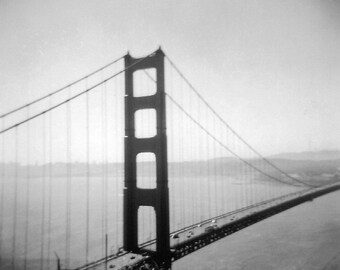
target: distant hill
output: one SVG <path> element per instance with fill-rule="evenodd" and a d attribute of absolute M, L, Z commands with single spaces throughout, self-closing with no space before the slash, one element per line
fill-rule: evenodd
<path fill-rule="evenodd" d="M 335 160 L 340 159 L 340 151 L 332 150 L 323 150 L 325 151 L 310 152 L 312 151 L 307 152 L 303 152 L 295 153 L 294 152 L 288 153 L 283 153 L 274 155 L 267 157 L 270 159 L 277 159 L 298 160 L 308 160 L 312 161 L 331 160 Z"/>
<path fill-rule="evenodd" d="M 169 162 L 168 170 L 170 177 L 196 177 L 209 176 L 215 179 L 220 179 L 213 176 L 224 176 L 231 179 L 239 179 L 236 181 L 242 181 L 247 178 L 263 180 L 263 174 L 253 168 L 257 168 L 268 174 L 276 177 L 279 173 L 275 168 L 264 164 L 263 159 L 245 159 L 241 162 L 239 159 L 231 157 L 220 157 L 215 159 L 178 162 Z M 320 151 L 318 152 L 287 153 L 269 156 L 266 158 L 282 170 L 296 178 L 316 184 L 323 184 L 329 182 L 340 181 L 340 151 Z M 26 177 L 29 170 L 30 177 L 40 177 L 47 173 L 55 177 L 65 177 L 70 170 L 72 177 L 83 177 L 87 175 L 87 169 L 90 168 L 90 177 L 101 177 L 105 171 L 108 175 L 120 178 L 124 178 L 124 167 L 123 163 L 109 163 L 105 166 L 101 163 L 92 163 L 88 165 L 85 163 L 76 162 L 68 164 L 60 162 L 51 164 L 27 166 L 13 163 L 0 164 L 0 168 L 3 168 L 6 177 L 11 177 L 15 176 Z M 144 177 L 154 176 L 156 171 L 155 162 L 141 162 L 137 167 L 138 175 Z"/>

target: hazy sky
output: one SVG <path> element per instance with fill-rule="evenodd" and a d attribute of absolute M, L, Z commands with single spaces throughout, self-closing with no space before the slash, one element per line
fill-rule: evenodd
<path fill-rule="evenodd" d="M 1 113 L 54 90 L 130 51 L 132 55 L 139 56 L 148 54 L 160 45 L 181 69 L 200 92 L 229 123 L 248 141 L 264 154 L 270 154 L 280 152 L 331 149 L 340 149 L 340 0 L 225 0 L 221 1 L 135 0 L 103 0 L 99 1 L 89 0 L 0 0 L 0 109 Z"/>

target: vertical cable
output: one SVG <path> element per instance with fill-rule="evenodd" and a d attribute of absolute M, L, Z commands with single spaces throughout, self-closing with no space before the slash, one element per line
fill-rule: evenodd
<path fill-rule="evenodd" d="M 168 145 L 168 157 L 169 167 L 168 171 L 169 191 L 169 205 L 170 213 L 169 217 L 170 227 L 170 233 L 173 229 L 173 224 L 172 224 L 174 220 L 173 217 L 173 187 L 171 179 L 172 179 L 171 169 L 172 155 L 172 150 L 171 152 L 172 147 L 171 136 L 170 137 L 171 130 L 168 129 L 168 135 L 167 139 Z M 171 70 L 167 68 L 164 70 L 168 71 L 167 75 L 164 77 L 167 78 L 166 83 L 165 93 L 166 103 L 166 120 L 168 124 L 171 123 L 170 112 L 171 108 L 169 106 L 167 97 L 167 93 L 172 90 L 171 89 L 172 87 L 172 83 Z"/>
<path fill-rule="evenodd" d="M 215 197 L 214 206 L 214 216 L 217 216 L 218 212 L 218 200 L 217 183 L 217 160 L 218 162 L 217 156 L 217 152 L 216 150 L 217 146 L 216 142 L 213 142 L 213 176 L 214 194 L 214 199 Z M 213 134 L 216 134 L 216 122 L 214 117 L 213 122 Z"/>
<path fill-rule="evenodd" d="M 206 154 L 205 139 L 200 132 L 196 125 L 195 125 L 197 137 L 197 144 L 196 146 L 198 150 L 198 157 L 197 161 L 198 166 L 197 167 L 198 190 L 199 210 L 199 221 L 203 221 L 205 218 L 206 209 L 205 208 L 207 204 L 207 201 L 205 197 L 207 188 L 206 187 L 206 165 L 207 165 L 205 160 Z M 204 119 L 204 112 L 202 115 L 202 109 L 200 108 L 200 104 L 198 101 L 197 104 L 198 119 Z"/>
<path fill-rule="evenodd" d="M 237 182 L 240 183 L 242 182 L 242 172 L 241 161 L 237 160 L 235 161 L 237 162 L 236 164 Z M 238 209 L 242 207 L 241 199 L 242 195 L 240 191 L 239 185 L 237 185 L 237 193 L 236 208 Z M 234 139 L 235 147 L 237 154 L 240 155 L 240 147 L 238 143 L 236 142 L 235 141 L 235 137 L 233 136 L 231 137 Z"/>
<path fill-rule="evenodd" d="M 198 208 L 199 208 L 198 218 L 199 222 L 202 222 L 203 221 L 203 217 L 202 213 L 204 209 L 203 208 L 202 201 L 204 201 L 202 195 L 202 191 L 203 185 L 202 180 L 204 172 L 203 168 L 202 168 L 201 164 L 203 164 L 202 151 L 203 142 L 201 141 L 201 137 L 199 131 L 196 127 L 197 139 L 198 137 L 196 148 L 197 146 L 197 154 L 198 152 L 197 158 L 198 156 L 197 161 L 198 165 L 197 168 L 197 172 L 198 178 L 197 176 L 198 182 L 198 200 L 199 204 Z M 198 110 L 198 119 L 201 119 L 201 111 L 199 107 L 199 104 L 197 104 Z"/>
<path fill-rule="evenodd" d="M 241 165 L 243 166 L 243 183 L 242 188 L 243 186 L 242 190 L 243 194 L 243 207 L 247 206 L 247 193 L 246 189 L 247 181 L 247 165 L 245 164 Z M 247 154 L 243 153 L 245 157 L 246 161 L 247 159 L 246 155 Z"/>
<path fill-rule="evenodd" d="M 105 133 L 104 135 L 105 129 L 105 110 L 104 106 L 105 93 L 104 88 L 105 82 L 101 87 L 101 152 L 102 156 L 101 165 L 101 214 L 101 233 L 102 253 L 102 257 L 105 256 L 105 220 L 105 168 Z M 101 81 L 103 81 L 103 72 L 100 73 L 101 77 Z"/>
<path fill-rule="evenodd" d="M 208 187 L 208 209 L 209 217 L 212 217 L 212 207 L 211 203 L 212 199 L 211 190 L 211 180 L 210 176 L 211 172 L 210 167 L 210 141 L 208 136 L 206 136 L 207 152 L 207 161 L 206 159 L 208 170 L 207 175 L 207 179 L 206 179 Z M 206 121 L 208 121 L 208 115 L 206 110 Z"/>
<path fill-rule="evenodd" d="M 193 137 L 193 133 L 192 122 L 188 122 L 191 124 L 187 125 L 190 130 L 188 130 L 188 131 L 190 135 L 189 140 L 190 138 L 189 146 L 190 150 L 190 154 L 188 158 L 189 171 L 188 174 L 188 180 L 190 184 L 193 188 L 191 189 L 195 192 L 192 192 L 191 197 L 191 202 L 189 205 L 191 209 L 190 208 L 191 215 L 191 219 L 190 223 L 193 224 L 195 219 L 195 213 L 197 209 L 197 207 L 195 199 L 195 194 L 197 193 L 196 188 L 197 188 L 196 183 L 197 182 L 192 180 L 196 178 L 194 178 L 193 176 L 194 156 L 194 151 L 193 142 L 194 138 Z M 192 101 L 193 100 L 189 99 L 189 103 L 190 111 L 192 111 Z"/>
<path fill-rule="evenodd" d="M 30 122 L 28 122 L 27 125 L 27 133 L 26 138 L 27 152 L 26 157 L 27 155 L 26 175 L 26 190 L 25 215 L 25 223 L 24 242 L 24 270 L 28 269 L 27 268 L 27 264 L 28 246 L 28 241 L 29 223 L 29 219 L 30 199 L 30 148 Z M 27 110 L 27 119 L 30 115 L 30 108 L 28 105 Z"/>
<path fill-rule="evenodd" d="M 219 182 L 218 188 L 219 194 L 220 212 L 218 213 L 223 214 L 224 214 L 225 209 L 223 193 L 224 189 L 222 188 L 225 186 L 223 186 L 225 178 L 223 171 L 223 168 L 222 168 L 224 160 L 223 150 L 219 145 L 218 151 L 218 155 L 220 159 L 220 161 L 218 164 L 218 184 Z M 219 126 L 219 132 L 221 135 L 221 140 L 223 143 L 223 131 L 221 130 L 221 126 Z"/>
<path fill-rule="evenodd" d="M 184 188 L 182 188 L 181 196 L 182 206 L 182 219 L 184 223 L 183 226 L 184 228 L 187 224 L 187 214 L 186 216 L 187 206 L 186 191 L 188 187 L 186 186 L 188 185 L 186 180 L 184 177 Z M 183 164 L 184 164 L 185 158 L 184 158 L 186 153 L 185 150 L 186 149 L 184 145 L 183 146 L 183 141 L 181 141 L 180 148 L 180 157 L 182 158 L 180 166 L 181 170 L 180 172 L 180 176 L 185 177 L 185 168 Z M 180 125 L 182 134 L 183 133 L 185 133 L 184 126 L 185 128 L 184 122 L 184 118 L 181 118 Z M 183 88 L 183 83 L 181 80 L 180 86 L 179 88 L 181 93 L 184 93 Z"/>
<path fill-rule="evenodd" d="M 119 182 L 121 178 L 117 169 L 114 176 L 115 186 L 116 201 L 114 203 L 113 207 L 115 211 L 115 236 L 114 234 L 116 245 L 116 250 L 120 249 L 119 248 L 119 224 L 120 216 L 118 210 L 120 206 L 120 200 L 119 193 L 121 192 L 119 184 Z M 120 166 L 120 160 L 118 156 L 118 153 L 116 149 L 113 149 L 113 150 L 115 154 L 114 158 L 116 163 L 116 167 L 119 168 Z M 115 80 L 114 88 L 114 92 L 116 92 L 119 88 L 120 84 L 119 77 Z M 118 116 L 119 114 L 118 106 L 114 106 L 115 110 L 115 115 Z"/>
<path fill-rule="evenodd" d="M 174 111 L 173 106 L 170 106 L 169 98 L 168 100 L 170 117 L 171 121 L 170 130 L 171 143 L 172 147 L 171 146 L 172 161 L 173 165 L 170 167 L 174 168 L 171 170 L 170 168 L 170 178 L 172 189 L 172 201 L 170 202 L 173 210 L 172 211 L 172 221 L 174 225 L 174 230 L 178 229 L 177 223 L 178 225 L 178 218 L 181 217 L 177 214 L 178 212 L 177 204 L 173 203 L 178 201 L 177 199 L 178 193 L 176 189 L 176 183 L 175 178 L 176 180 L 175 167 L 175 160 L 176 162 L 175 154 L 175 150 L 176 148 L 174 134 L 175 133 L 174 128 L 175 128 L 174 123 Z M 171 94 L 174 90 L 174 81 L 173 70 L 174 69 L 170 68 L 171 84 Z"/>
<path fill-rule="evenodd" d="M 90 187 L 90 151 L 89 147 L 90 143 L 90 138 L 89 107 L 89 92 L 86 92 L 86 265 L 89 261 L 89 225 L 90 205 L 90 195 L 89 191 Z M 88 79 L 86 76 L 85 83 L 86 89 L 88 89 Z"/>
<path fill-rule="evenodd" d="M 116 168 L 115 173 L 113 177 L 115 184 L 115 195 L 116 193 L 114 204 L 112 207 L 114 209 L 115 213 L 115 224 L 114 222 L 115 228 L 115 232 L 114 237 L 116 245 L 115 246 L 115 247 L 118 252 L 119 246 L 119 218 L 120 218 L 118 210 L 120 206 L 120 201 L 119 192 L 121 192 L 119 188 L 119 184 L 118 182 L 121 178 L 119 174 L 118 169 L 120 166 L 118 154 L 115 148 L 113 150 L 115 154 L 114 159 L 116 163 Z M 118 76 L 114 81 L 114 94 L 119 88 L 119 83 Z M 114 106 L 115 110 L 114 112 L 117 117 L 119 115 L 118 106 Z"/>
<path fill-rule="evenodd" d="M 102 236 L 104 240 L 104 253 L 106 257 L 107 251 L 107 238 L 108 228 L 107 205 L 108 175 L 108 164 L 107 141 L 107 86 L 104 82 L 102 92 L 102 143 L 102 160 L 103 164 L 102 173 Z M 101 73 L 102 79 L 103 81 L 103 73 Z M 107 267 L 107 264 L 104 266 Z"/>
<path fill-rule="evenodd" d="M 108 259 L 108 236 L 106 233 L 105 238 L 105 270 L 107 270 L 107 265 L 108 267 L 107 263 L 108 263 L 107 257 Z"/>
<path fill-rule="evenodd" d="M 4 194 L 5 182 L 4 184 L 5 176 L 5 134 L 1 134 L 1 180 L 0 209 L 0 266 L 2 263 L 2 250 L 3 232 L 4 206 Z M 1 122 L 2 128 L 3 131 L 5 127 L 5 120 L 6 119 L 2 118 L 2 124 Z"/>
<path fill-rule="evenodd" d="M 70 254 L 71 234 L 71 204 L 72 188 L 71 169 L 72 163 L 71 148 L 71 129 L 72 125 L 71 120 L 71 113 L 70 104 L 69 101 L 66 105 L 66 225 L 66 231 L 65 246 L 66 244 L 65 251 L 65 264 L 68 269 L 70 262 Z M 68 93 L 69 99 L 71 96 L 71 86 L 68 89 Z"/>
<path fill-rule="evenodd" d="M 40 265 L 40 270 L 44 270 L 44 263 L 45 233 L 45 209 L 46 183 L 46 173 L 45 169 L 46 165 L 46 127 L 45 118 L 46 114 L 43 114 L 42 119 L 43 122 L 42 127 L 42 149 L 43 153 L 42 158 L 42 194 L 41 221 L 41 236 L 40 262 L 39 267 Z"/>
<path fill-rule="evenodd" d="M 16 239 L 17 219 L 17 199 L 18 179 L 18 168 L 19 170 L 18 163 L 18 128 L 17 126 L 14 130 L 15 134 L 15 154 L 14 183 L 14 202 L 13 215 L 14 219 L 13 228 L 12 250 L 12 259 L 11 263 L 12 269 L 16 269 L 15 261 L 16 259 Z"/>
<path fill-rule="evenodd" d="M 174 146 L 173 139 L 173 120 L 172 116 L 173 112 L 168 99 L 166 99 L 167 104 L 166 105 L 167 111 L 168 109 L 167 118 L 169 119 L 168 122 L 170 125 L 170 127 L 168 123 L 168 146 L 170 146 L 169 151 L 170 160 L 169 169 L 169 184 L 170 190 L 169 188 L 170 198 L 170 222 L 171 230 L 175 230 L 176 228 L 176 217 L 175 198 L 174 174 L 173 172 L 172 165 L 174 162 L 173 158 L 174 156 L 173 150 Z M 173 75 L 173 70 L 170 66 L 170 68 L 165 70 L 169 70 L 169 74 L 167 82 L 168 82 L 166 90 L 166 94 L 171 91 L 172 93 L 173 89 L 174 80 Z"/>
<path fill-rule="evenodd" d="M 229 174 L 227 173 L 225 173 L 225 169 L 223 164 L 224 162 L 222 163 L 223 169 L 221 166 L 222 185 L 221 183 L 222 197 L 223 212 L 227 211 L 224 209 L 228 209 L 230 212 L 230 208 L 227 208 L 225 197 L 227 180 L 229 178 Z M 228 143 L 227 132 L 223 130 L 223 126 L 221 131 L 222 135 L 225 140 L 224 144 L 225 142 L 226 146 Z M 221 156 L 225 157 L 224 156 L 224 151 L 225 150 L 221 149 Z M 230 161 L 231 165 L 233 162 L 231 159 Z M 232 171 L 233 168 L 229 169 Z"/>
<path fill-rule="evenodd" d="M 251 205 L 254 204 L 254 185 L 253 185 L 256 173 L 253 169 L 253 175 L 251 176 L 249 180 L 250 182 L 249 186 L 250 190 L 250 203 Z M 255 167 L 256 165 L 256 159 L 254 163 Z"/>
<path fill-rule="evenodd" d="M 47 257 L 47 261 L 48 265 L 47 269 L 50 269 L 51 257 L 50 259 L 51 247 L 51 225 L 52 205 L 52 176 L 52 161 L 53 163 L 52 157 L 53 151 L 52 146 L 53 148 L 52 139 L 52 112 L 53 114 L 52 110 L 49 114 L 48 126 L 49 132 L 49 159 L 48 157 L 49 163 L 49 167 L 48 172 L 49 170 L 48 185 L 48 219 L 47 230 L 48 236 Z M 49 107 L 52 107 L 52 97 L 50 97 L 49 100 Z"/>
<path fill-rule="evenodd" d="M 245 167 L 244 165 L 245 173 L 245 183 L 244 187 L 245 197 L 246 206 L 248 206 L 250 204 L 249 199 L 249 178 L 253 170 L 246 165 Z M 247 150 L 245 153 L 245 156 L 248 162 L 251 163 L 252 163 L 251 159 L 250 158 L 247 154 Z"/>

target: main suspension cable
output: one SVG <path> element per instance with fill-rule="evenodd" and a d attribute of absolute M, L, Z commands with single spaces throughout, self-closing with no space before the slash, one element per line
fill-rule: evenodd
<path fill-rule="evenodd" d="M 10 115 L 23 109 L 39 102 L 54 95 L 63 91 L 74 85 L 95 74 L 103 70 L 116 63 L 124 57 L 125 56 L 122 56 L 112 61 L 104 66 L 94 71 L 63 87 L 50 93 L 39 98 L 26 104 L 16 108 L 8 112 L 1 115 L 0 114 L 0 118 L 3 118 Z"/>
<path fill-rule="evenodd" d="M 302 181 L 291 176 L 279 168 L 274 164 L 267 159 L 255 149 L 238 134 L 212 107 L 201 95 L 196 89 L 189 81 L 174 63 L 166 54 L 165 56 L 167 60 L 168 60 L 171 65 L 177 72 L 187 84 L 190 88 L 198 97 L 212 112 L 234 135 L 250 149 L 272 167 L 292 180 L 300 183 L 301 184 L 312 187 L 313 186 Z"/>
<path fill-rule="evenodd" d="M 0 134 L 4 133 L 27 122 L 36 118 L 59 107 L 81 96 L 103 84 L 117 76 L 123 73 L 134 66 L 143 61 L 154 54 L 156 52 L 154 52 L 145 57 L 140 59 L 140 60 L 135 62 L 129 66 L 121 70 L 110 76 L 106 79 L 96 84 L 77 94 L 43 111 L 23 120 L 0 131 Z M 87 78 L 89 77 L 84 77 Z"/>
<path fill-rule="evenodd" d="M 217 143 L 227 150 L 229 152 L 236 157 L 241 161 L 246 164 L 250 167 L 262 174 L 273 180 L 280 182 L 284 184 L 296 186 L 296 185 L 285 182 L 275 177 L 274 177 L 258 168 L 240 156 L 219 140 L 212 134 L 187 112 L 184 108 L 167 93 L 166 94 L 166 95 L 169 99 L 174 104 L 188 117 L 200 128 Z M 304 183 L 304 185 L 308 185 L 306 184 Z"/>

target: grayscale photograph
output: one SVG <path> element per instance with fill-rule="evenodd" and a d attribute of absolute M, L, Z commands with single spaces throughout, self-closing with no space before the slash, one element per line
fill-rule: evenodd
<path fill-rule="evenodd" d="M 0 0 L 0 270 L 305 270 L 340 270 L 340 0 L 81 0 Z"/>

